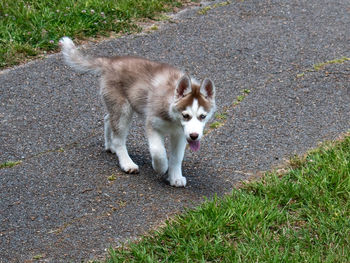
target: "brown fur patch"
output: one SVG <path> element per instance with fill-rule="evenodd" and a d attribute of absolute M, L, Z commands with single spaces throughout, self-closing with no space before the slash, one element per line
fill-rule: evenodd
<path fill-rule="evenodd" d="M 205 111 L 209 112 L 211 108 L 211 104 L 200 91 L 200 86 L 196 85 L 197 84 L 192 84 L 192 91 L 177 102 L 176 106 L 179 111 L 183 111 L 189 106 L 193 104 L 193 100 L 196 99 L 198 100 L 198 104 L 204 108 L 206 110 Z"/>

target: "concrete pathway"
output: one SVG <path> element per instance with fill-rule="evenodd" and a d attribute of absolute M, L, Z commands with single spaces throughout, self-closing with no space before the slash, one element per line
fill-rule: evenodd
<path fill-rule="evenodd" d="M 293 154 L 305 152 L 322 141 L 335 138 L 350 129 L 350 61 L 326 65 L 317 71 L 312 68 L 316 64 L 350 56 L 350 5 L 348 0 L 329 1 L 325 0 L 246 0 L 220 5 L 199 14 L 197 9 L 186 11 L 154 33 L 120 38 L 91 46 L 88 53 L 101 55 L 134 54 L 170 63 L 186 69 L 198 78 L 211 77 L 217 85 L 218 112 L 227 114 L 227 121 L 218 120 L 222 126 L 211 130 L 203 141 L 201 151 L 196 154 L 187 151 L 183 167 L 189 186 L 181 190 L 168 186 L 153 172 L 141 121 L 137 119 L 129 137 L 129 150 L 135 161 L 140 165 L 141 174 L 129 175 L 120 172 L 115 155 L 103 151 L 103 107 L 98 95 L 97 80 L 95 75 L 74 73 L 64 65 L 59 54 L 0 73 L 0 133 L 0 162 L 21 160 L 22 164 L 9 168 L 0 169 L 0 262 L 77 262 L 105 256 L 105 249 L 159 226 L 168 217 L 202 201 L 204 196 L 211 197 L 216 193 L 221 195 L 231 190 L 235 183 L 258 171 L 269 170 Z M 240 103 L 235 103 L 245 88 L 250 91 Z"/>

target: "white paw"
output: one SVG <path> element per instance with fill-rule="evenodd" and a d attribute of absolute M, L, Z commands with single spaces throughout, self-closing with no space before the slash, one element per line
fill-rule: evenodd
<path fill-rule="evenodd" d="M 171 186 L 180 187 L 184 187 L 186 186 L 186 182 L 187 182 L 185 177 L 181 176 L 182 177 L 168 178 L 168 179 Z"/>
<path fill-rule="evenodd" d="M 125 163 L 120 163 L 120 166 L 122 170 L 126 173 L 130 174 L 134 174 L 139 173 L 139 166 L 132 162 L 123 162 Z"/>

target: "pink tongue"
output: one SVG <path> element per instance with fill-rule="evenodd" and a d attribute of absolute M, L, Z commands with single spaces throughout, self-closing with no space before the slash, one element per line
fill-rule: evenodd
<path fill-rule="evenodd" d="M 198 151 L 200 147 L 200 141 L 196 140 L 198 141 L 190 141 L 188 142 L 191 150 L 194 151 Z"/>

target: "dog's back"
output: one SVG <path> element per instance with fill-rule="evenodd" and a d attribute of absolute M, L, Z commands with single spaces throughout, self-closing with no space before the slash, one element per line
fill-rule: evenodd
<path fill-rule="evenodd" d="M 115 103 L 122 105 L 126 99 L 135 111 L 140 114 L 146 114 L 147 112 L 158 115 L 162 118 L 169 119 L 169 115 L 167 112 L 170 103 L 174 101 L 174 93 L 177 82 L 185 73 L 166 63 L 161 63 L 134 56 L 117 56 L 109 58 L 105 57 L 99 57 L 95 58 L 84 55 L 78 50 L 70 38 L 64 37 L 60 42 L 65 62 L 73 68 L 81 72 L 97 72 L 101 73 L 101 93 L 106 103 Z"/>
<path fill-rule="evenodd" d="M 167 64 L 152 61 L 141 58 L 128 56 L 124 56 L 122 57 L 115 57 L 110 59 L 108 64 L 102 68 L 102 87 L 101 91 L 103 96 L 116 96 L 123 97 L 128 100 L 132 107 L 137 113 L 146 115 L 148 113 L 156 114 L 160 113 L 164 116 L 164 110 L 169 108 L 169 104 L 173 102 L 175 89 L 177 82 L 181 77 L 183 73 L 177 69 Z"/>

